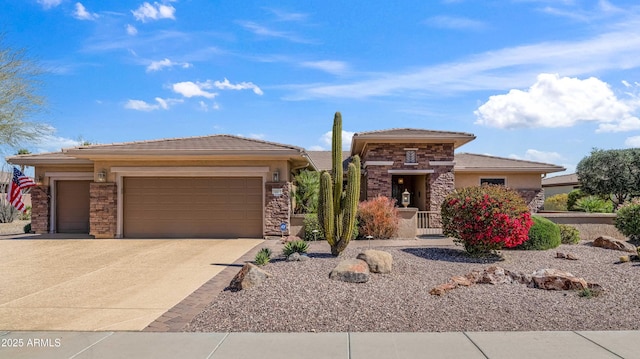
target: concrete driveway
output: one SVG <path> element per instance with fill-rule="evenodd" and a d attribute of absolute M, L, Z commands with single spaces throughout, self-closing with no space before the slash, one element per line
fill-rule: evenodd
<path fill-rule="evenodd" d="M 67 330 L 86 331 L 109 330 L 141 330 L 225 268 L 222 264 L 232 263 L 263 240 L 256 239 L 216 240 L 40 240 L 29 239 L 25 240 L 0 240 L 0 330 Z"/>

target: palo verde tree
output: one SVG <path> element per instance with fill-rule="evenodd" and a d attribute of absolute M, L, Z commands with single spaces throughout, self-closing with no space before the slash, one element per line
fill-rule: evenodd
<path fill-rule="evenodd" d="M 346 187 L 344 186 L 342 148 L 342 120 L 340 112 L 335 112 L 332 133 L 332 172 L 322 171 L 320 178 L 318 213 L 318 220 L 324 231 L 325 237 L 331 248 L 331 255 L 338 256 L 345 250 L 354 232 L 360 188 L 360 158 L 356 154 L 348 165 Z"/>
<path fill-rule="evenodd" d="M 42 83 L 40 79 L 43 72 L 36 62 L 28 58 L 25 49 L 13 50 L 5 44 L 4 35 L 0 33 L 0 145 L 15 147 L 25 142 L 33 142 L 39 140 L 41 136 L 52 132 L 51 126 L 26 120 L 31 116 L 44 110 L 44 97 L 38 94 Z"/>
<path fill-rule="evenodd" d="M 609 198 L 618 205 L 623 203 L 632 197 L 640 194 L 640 148 L 631 148 L 633 149 L 615 150 L 609 150 L 593 149 L 590 155 L 584 158 L 578 163 L 576 172 L 578 176 L 582 191 L 588 194 Z"/>

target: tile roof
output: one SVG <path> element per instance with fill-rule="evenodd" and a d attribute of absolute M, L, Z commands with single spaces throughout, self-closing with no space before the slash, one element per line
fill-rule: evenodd
<path fill-rule="evenodd" d="M 489 169 L 499 171 L 539 171 L 542 173 L 548 173 L 564 171 L 566 168 L 552 164 L 508 158 L 487 155 L 464 153 L 454 154 L 455 167 L 455 171 L 469 172 L 474 171 L 485 171 Z"/>
<path fill-rule="evenodd" d="M 308 156 L 310 159 L 314 167 L 319 171 L 332 169 L 332 155 L 331 151 L 307 151 Z M 350 153 L 349 151 L 342 151 L 343 163 L 343 168 L 347 168 L 349 163 Z"/>
<path fill-rule="evenodd" d="M 190 151 L 241 151 L 245 152 L 249 151 L 270 151 L 293 150 L 299 152 L 305 151 L 300 147 L 231 135 L 221 134 L 219 135 L 214 135 L 194 137 L 128 142 L 124 143 L 104 144 L 77 147 L 72 149 L 65 150 L 70 153 L 89 152 L 110 152 L 147 151 L 162 151 L 166 150 L 171 151 L 175 150 L 179 151 L 183 150 Z"/>
<path fill-rule="evenodd" d="M 558 186 L 571 185 L 575 185 L 579 183 L 578 177 L 576 173 L 561 175 L 542 179 L 542 186 Z"/>
<path fill-rule="evenodd" d="M 421 129 L 409 128 L 393 128 L 391 129 L 377 130 L 373 131 L 361 132 L 355 134 L 354 136 L 364 137 L 362 136 L 379 137 L 431 137 L 464 136 L 476 138 L 473 134 L 469 133 L 462 132 L 442 131 Z"/>

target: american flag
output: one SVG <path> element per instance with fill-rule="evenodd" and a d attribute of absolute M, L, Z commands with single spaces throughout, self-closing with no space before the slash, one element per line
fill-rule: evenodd
<path fill-rule="evenodd" d="M 25 205 L 22 201 L 22 190 L 35 186 L 37 185 L 33 180 L 22 173 L 21 171 L 14 167 L 13 172 L 12 181 L 10 181 L 9 186 L 7 193 L 7 198 L 10 203 L 18 210 L 22 212 L 26 211 Z"/>

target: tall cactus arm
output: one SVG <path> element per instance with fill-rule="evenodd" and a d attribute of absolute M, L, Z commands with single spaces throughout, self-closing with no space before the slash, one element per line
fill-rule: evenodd
<path fill-rule="evenodd" d="M 360 159 L 357 155 L 352 158 L 352 161 L 349 165 L 347 175 L 347 180 L 346 193 L 343 204 L 343 208 L 344 214 L 342 220 L 343 224 L 341 230 L 340 238 L 346 241 L 345 246 L 351 238 L 355 224 L 359 200 L 360 188 Z"/>
<path fill-rule="evenodd" d="M 343 178 L 342 155 L 342 118 L 340 112 L 336 112 L 334 118 L 332 133 L 332 166 L 333 188 L 333 199 L 334 213 L 339 213 L 341 210 L 341 203 L 343 188 Z"/>
<path fill-rule="evenodd" d="M 331 246 L 335 246 L 335 222 L 333 202 L 332 183 L 331 175 L 327 171 L 323 171 L 320 176 L 319 200 L 318 207 L 318 220 L 324 231 L 326 240 Z"/>

